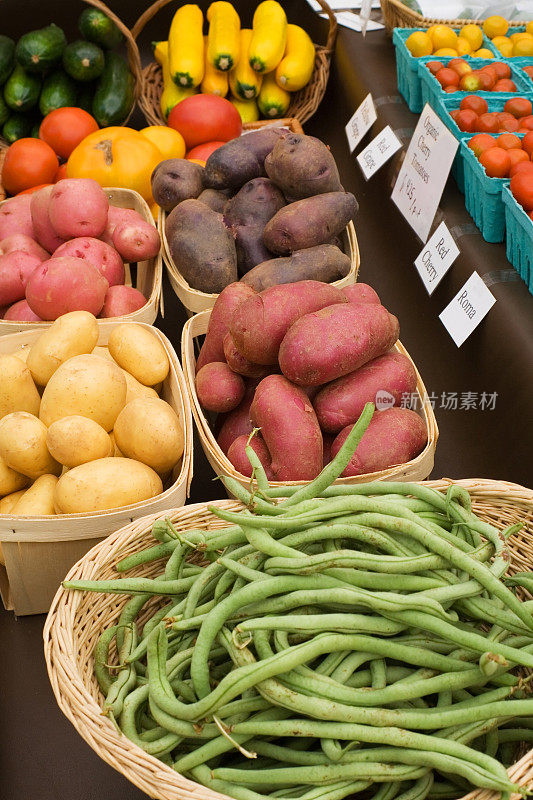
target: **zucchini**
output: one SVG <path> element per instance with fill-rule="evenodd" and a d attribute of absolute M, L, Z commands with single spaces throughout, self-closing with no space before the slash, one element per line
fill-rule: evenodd
<path fill-rule="evenodd" d="M 11 38 L 0 34 L 0 85 L 4 84 L 13 69 L 15 62 L 15 43 Z"/>
<path fill-rule="evenodd" d="M 11 111 L 5 102 L 3 97 L 0 93 L 0 127 L 6 122 L 10 115 Z"/>
<path fill-rule="evenodd" d="M 75 105 L 91 114 L 92 114 L 92 106 L 96 85 L 95 83 L 84 83 L 79 86 Z"/>
<path fill-rule="evenodd" d="M 39 100 L 39 110 L 43 116 L 58 108 L 68 106 L 75 106 L 77 93 L 75 82 L 66 74 L 60 70 L 56 70 L 46 77 L 44 80 Z"/>
<path fill-rule="evenodd" d="M 41 80 L 39 76 L 25 72 L 23 68 L 17 65 L 8 79 L 4 87 L 4 98 L 7 105 L 13 110 L 19 112 L 23 112 L 33 107 L 37 104 L 39 98 L 41 87 Z"/>
<path fill-rule="evenodd" d="M 132 108 L 134 100 L 134 89 L 135 83 L 134 78 L 125 60 L 115 52 L 111 51 L 106 53 L 104 70 L 97 83 L 97 87 L 93 98 L 92 111 L 93 115 L 101 127 L 105 127 L 122 124 L 128 116 Z"/>
<path fill-rule="evenodd" d="M 270 73 L 264 76 L 260 93 L 257 101 L 260 112 L 267 118 L 277 118 L 285 116 L 290 104 L 291 96 L 287 91 L 278 86 L 275 79 L 275 73 Z"/>
<path fill-rule="evenodd" d="M 78 21 L 78 28 L 83 38 L 88 41 L 98 45 L 103 48 L 112 49 L 120 45 L 123 39 L 123 35 L 114 22 L 100 10 L 92 7 L 87 7 L 81 14 Z"/>
<path fill-rule="evenodd" d="M 210 5 L 207 12 L 207 18 L 209 25 L 207 52 L 207 61 L 213 69 L 221 71 L 231 70 L 237 63 L 239 59 L 240 41 L 240 19 L 232 4 L 223 0 L 218 0 Z"/>
<path fill-rule="evenodd" d="M 42 120 L 35 122 L 34 123 L 31 127 L 29 134 L 30 138 L 40 138 L 39 136 L 40 128 Z"/>
<path fill-rule="evenodd" d="M 32 124 L 30 119 L 26 115 L 15 113 L 10 116 L 8 120 L 4 124 L 2 130 L 2 136 L 9 145 L 21 138 L 29 136 Z"/>
<path fill-rule="evenodd" d="M 168 60 L 168 41 L 153 42 L 154 56 L 157 62 L 161 66 L 163 77 L 163 90 L 160 100 L 160 107 L 163 118 L 167 120 L 169 114 L 173 107 L 187 97 L 197 93 L 197 89 L 193 87 L 189 88 L 178 87 L 172 80 L 169 69 Z"/>
<path fill-rule="evenodd" d="M 209 61 L 207 54 L 207 42 L 206 40 L 205 59 L 205 67 L 204 76 L 200 86 L 202 93 L 215 95 L 225 97 L 228 91 L 228 73 L 214 68 Z"/>
<path fill-rule="evenodd" d="M 236 98 L 246 101 L 254 99 L 258 96 L 261 87 L 262 79 L 262 75 L 251 68 L 249 61 L 249 49 L 252 33 L 252 29 L 241 29 L 240 34 L 240 57 L 238 63 L 230 73 L 229 79 L 231 90 Z"/>
<path fill-rule="evenodd" d="M 285 51 L 287 31 L 287 20 L 285 12 L 279 3 L 274 0 L 264 0 L 255 10 L 253 18 L 253 29 L 249 52 L 249 62 L 252 68 L 261 73 L 268 73 L 276 69 L 283 56 Z"/>
<path fill-rule="evenodd" d="M 315 46 L 306 31 L 299 26 L 290 24 L 287 28 L 287 36 L 285 53 L 283 58 L 276 69 L 276 81 L 280 87 L 292 92 L 300 90 L 309 83 L 315 64 Z"/>
<path fill-rule="evenodd" d="M 105 59 L 103 50 L 95 44 L 79 40 L 67 45 L 63 53 L 63 67 L 68 75 L 78 81 L 84 82 L 93 80 L 101 76 L 103 72 L 105 64 Z"/>
<path fill-rule="evenodd" d="M 203 13 L 197 5 L 187 4 L 180 7 L 174 15 L 170 28 L 168 41 L 169 45 L 169 67 L 172 80 L 180 87 L 189 88 L 199 86 L 203 78 L 204 72 L 204 49 L 203 26 Z"/>
<path fill-rule="evenodd" d="M 229 100 L 235 107 L 240 114 L 243 125 L 247 123 L 254 122 L 259 119 L 259 110 L 255 99 L 247 100 L 243 100 L 232 95 L 230 95 Z"/>
<path fill-rule="evenodd" d="M 27 33 L 20 38 L 16 46 L 15 55 L 17 63 L 27 71 L 41 73 L 59 62 L 66 44 L 66 38 L 62 29 L 53 23 L 45 28 Z"/>

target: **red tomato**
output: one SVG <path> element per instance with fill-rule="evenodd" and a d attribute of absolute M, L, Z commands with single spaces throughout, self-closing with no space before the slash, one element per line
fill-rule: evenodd
<path fill-rule="evenodd" d="M 49 144 L 58 156 L 67 160 L 72 152 L 85 137 L 99 129 L 98 123 L 90 114 L 81 108 L 73 107 L 62 107 L 52 111 L 43 119 L 39 131 L 39 138 Z"/>
<path fill-rule="evenodd" d="M 498 132 L 502 133 L 503 132 L 515 132 L 519 130 L 518 120 L 512 118 L 508 119 L 498 122 Z"/>
<path fill-rule="evenodd" d="M 522 148 L 530 157 L 533 153 L 533 131 L 529 131 L 531 132 L 526 133 L 522 141 Z"/>
<path fill-rule="evenodd" d="M 58 167 L 54 180 L 54 183 L 56 183 L 60 180 L 65 179 L 67 176 L 66 171 L 67 165 L 66 163 Z"/>
<path fill-rule="evenodd" d="M 461 100 L 460 107 L 461 110 L 468 109 L 472 110 L 479 115 L 484 114 L 488 112 L 488 106 L 487 101 L 483 98 L 476 95 L 469 95 Z"/>
<path fill-rule="evenodd" d="M 495 73 L 491 70 L 484 69 L 479 72 L 480 90 L 485 91 L 491 91 L 496 83 L 497 79 Z"/>
<path fill-rule="evenodd" d="M 457 116 L 459 115 L 460 111 L 459 109 L 454 109 L 449 112 L 452 119 L 455 121 L 457 120 Z"/>
<path fill-rule="evenodd" d="M 525 117 L 533 113 L 533 107 L 531 101 L 522 97 L 517 98 L 512 98 L 506 101 L 504 106 L 504 110 L 512 114 L 517 120 L 521 117 Z"/>
<path fill-rule="evenodd" d="M 19 195 L 27 194 L 31 194 L 41 189 L 51 185 L 52 184 L 39 184 L 41 185 L 34 186 L 17 193 Z"/>
<path fill-rule="evenodd" d="M 430 62 L 427 62 L 426 66 L 434 76 L 437 72 L 444 67 L 443 63 L 439 61 L 434 61 Z"/>
<path fill-rule="evenodd" d="M 13 195 L 39 184 L 51 183 L 58 168 L 58 159 L 52 148 L 45 142 L 35 138 L 21 138 L 13 143 L 8 149 L 4 161 L 2 171 L 2 183 L 7 192 Z"/>
<path fill-rule="evenodd" d="M 533 130 L 533 115 L 529 115 L 525 117 L 522 117 L 519 121 L 519 126 L 520 130 Z"/>
<path fill-rule="evenodd" d="M 515 173 L 512 172 L 513 167 L 521 163 L 529 163 L 533 168 L 533 163 L 529 160 L 529 156 L 524 150 L 520 149 L 512 149 L 507 151 L 511 161 L 510 176 Z"/>
<path fill-rule="evenodd" d="M 443 87 L 443 91 L 446 93 L 454 93 L 459 91 L 459 87 L 454 85 L 450 85 L 450 86 Z"/>
<path fill-rule="evenodd" d="M 215 95 L 199 94 L 186 98 L 176 105 L 169 114 L 168 125 L 177 130 L 184 138 L 188 150 L 200 144 L 216 141 L 228 141 L 239 136 L 242 131 L 242 122 L 238 111 L 228 100 Z"/>
<path fill-rule="evenodd" d="M 522 149 L 522 143 L 519 137 L 511 133 L 502 133 L 496 140 L 497 146 L 505 150 Z"/>
<path fill-rule="evenodd" d="M 526 161 L 521 161 L 517 163 L 512 165 L 510 170 L 509 177 L 512 178 L 516 174 L 523 171 L 526 172 L 531 172 L 533 175 L 533 163 L 528 160 Z"/>
<path fill-rule="evenodd" d="M 472 137 L 468 143 L 468 146 L 478 158 L 483 152 L 496 146 L 496 140 L 488 134 L 484 133 L 479 133 Z"/>
<path fill-rule="evenodd" d="M 503 61 L 495 61 L 489 66 L 496 72 L 497 79 L 511 79 L 511 70 L 510 65 Z"/>
<path fill-rule="evenodd" d="M 484 151 L 478 159 L 483 166 L 487 175 L 490 177 L 503 178 L 508 176 L 511 165 L 511 161 L 508 153 L 500 148 L 497 147 Z"/>
<path fill-rule="evenodd" d="M 519 172 L 518 172 L 512 177 L 510 186 L 512 194 L 513 194 L 517 201 L 528 213 L 533 211 L 533 172 L 528 170 L 524 170 Z"/>
<path fill-rule="evenodd" d="M 470 109 L 463 110 L 460 110 L 455 121 L 461 131 L 470 132 L 476 131 L 479 119 L 480 119 L 476 113 Z"/>
<path fill-rule="evenodd" d="M 472 67 L 463 59 L 460 58 L 456 59 L 451 59 L 448 63 L 447 67 L 452 70 L 456 71 L 459 76 L 472 72 Z"/>
<path fill-rule="evenodd" d="M 509 79 L 499 79 L 494 86 L 493 91 L 498 92 L 509 92 L 513 93 L 517 91 L 517 87 L 513 81 Z"/>
<path fill-rule="evenodd" d="M 494 133 L 498 132 L 498 123 L 497 119 L 490 114 L 486 113 L 479 116 L 476 130 L 483 132 L 490 133 Z"/>
<path fill-rule="evenodd" d="M 435 76 L 437 80 L 438 80 L 442 87 L 453 86 L 459 86 L 459 76 L 457 72 L 452 69 L 448 69 L 447 67 L 444 67 L 440 70 L 439 70 Z"/>
<path fill-rule="evenodd" d="M 195 160 L 206 161 L 211 154 L 218 148 L 227 142 L 222 141 L 212 141 L 192 148 L 186 155 L 186 159 L 191 160 Z"/>
<path fill-rule="evenodd" d="M 533 78 L 533 65 L 529 66 L 527 66 L 523 68 L 523 70 L 529 77 Z"/>

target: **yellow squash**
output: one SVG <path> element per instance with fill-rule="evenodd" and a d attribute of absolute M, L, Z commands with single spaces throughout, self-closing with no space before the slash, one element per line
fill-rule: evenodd
<path fill-rule="evenodd" d="M 254 70 L 250 65 L 249 60 L 249 48 L 252 35 L 252 29 L 241 29 L 240 34 L 240 57 L 237 64 L 232 70 L 229 75 L 229 80 L 231 91 L 235 97 L 245 101 L 252 100 L 258 96 L 262 82 L 262 75 Z"/>
<path fill-rule="evenodd" d="M 247 123 L 254 122 L 259 119 L 259 110 L 255 99 L 247 100 L 243 100 L 232 95 L 230 95 L 229 100 L 235 107 L 240 114 L 243 125 Z"/>
<path fill-rule="evenodd" d="M 228 92 L 228 73 L 219 70 L 212 66 L 208 58 L 207 37 L 205 37 L 206 43 L 206 52 L 204 77 L 201 84 L 201 92 L 205 94 L 210 94 L 225 97 Z"/>
<path fill-rule="evenodd" d="M 264 76 L 262 85 L 257 102 L 259 109 L 265 118 L 277 118 L 285 116 L 290 104 L 291 99 L 291 95 L 276 84 L 275 73 L 273 72 Z"/>
<path fill-rule="evenodd" d="M 209 22 L 209 29 L 207 51 L 207 60 L 212 68 L 221 71 L 228 71 L 233 68 L 239 59 L 240 41 L 240 18 L 231 3 L 222 0 L 218 0 L 210 5 L 207 12 L 207 18 Z"/>
<path fill-rule="evenodd" d="M 160 106 L 163 117 L 166 120 L 172 108 L 186 98 L 198 92 L 195 87 L 188 88 L 178 87 L 173 81 L 170 74 L 168 55 L 168 41 L 158 41 L 154 47 L 154 56 L 157 62 L 162 67 L 163 81 L 163 90 L 160 100 Z"/>
<path fill-rule="evenodd" d="M 249 62 L 253 69 L 261 73 L 267 73 L 275 70 L 284 55 L 286 43 L 287 29 L 287 20 L 285 12 L 279 3 L 274 0 L 264 0 L 257 8 L 253 17 L 253 31 L 249 51 Z"/>
<path fill-rule="evenodd" d="M 315 48 L 311 39 L 305 30 L 297 25 L 289 24 L 287 28 L 287 36 L 285 53 L 276 70 L 276 81 L 280 87 L 288 91 L 297 91 L 303 88 L 309 81 L 313 72 L 315 61 Z"/>
<path fill-rule="evenodd" d="M 197 5 L 187 4 L 180 7 L 174 15 L 170 28 L 168 41 L 169 45 L 169 65 L 171 78 L 177 86 L 188 88 L 199 86 L 203 78 L 204 72 L 204 56 L 203 15 L 201 10 Z"/>

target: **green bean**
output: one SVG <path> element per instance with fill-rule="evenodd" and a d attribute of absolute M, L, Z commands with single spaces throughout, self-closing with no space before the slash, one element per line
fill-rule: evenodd
<path fill-rule="evenodd" d="M 106 697 L 114 680 L 109 671 L 108 665 L 109 661 L 109 648 L 118 631 L 118 626 L 113 626 L 103 631 L 95 646 L 93 653 L 95 675 L 102 692 Z"/>
<path fill-rule="evenodd" d="M 386 688 L 387 684 L 386 662 L 384 658 L 380 659 L 375 659 L 370 662 L 370 670 L 372 681 L 372 690 L 382 690 Z"/>
<path fill-rule="evenodd" d="M 117 648 L 119 651 L 123 645 L 124 630 L 126 626 L 133 624 L 136 617 L 142 608 L 152 595 L 149 594 L 142 594 L 134 597 L 126 603 L 122 610 L 118 623 L 118 628 L 116 636 Z"/>
<path fill-rule="evenodd" d="M 124 641 L 119 653 L 119 659 L 120 671 L 117 677 L 110 687 L 104 704 L 103 713 L 110 715 L 116 719 L 120 716 L 124 700 L 130 689 L 134 687 L 136 680 L 135 664 L 126 665 L 126 659 L 134 651 L 137 641 L 136 625 L 132 624 L 127 626 L 124 637 Z"/>
<path fill-rule="evenodd" d="M 235 632 L 240 633 L 264 629 L 269 629 L 297 631 L 322 632 L 326 626 L 331 632 L 364 632 L 385 635 L 392 635 L 403 630 L 403 626 L 391 622 L 378 616 L 370 616 L 359 614 L 331 614 L 317 614 L 263 617 L 245 620 L 237 625 Z"/>
<path fill-rule="evenodd" d="M 397 800 L 425 800 L 432 788 L 434 783 L 433 773 L 429 771 L 416 781 L 414 783 L 411 787 L 396 795 Z"/>
<path fill-rule="evenodd" d="M 94 581 L 79 580 L 63 581 L 63 588 L 71 589 L 118 594 L 135 594 L 144 593 L 167 596 L 184 594 L 192 587 L 198 576 L 194 575 L 187 578 L 171 581 L 166 581 L 162 578 L 157 579 L 141 578 L 129 578 Z"/>
<path fill-rule="evenodd" d="M 250 443 L 252 438 L 259 430 L 258 428 L 254 428 L 248 440 L 248 442 L 245 448 L 245 453 L 252 467 L 252 481 L 255 476 L 257 483 L 258 491 L 263 491 L 269 489 L 269 483 L 263 466 L 259 458 Z"/>
<path fill-rule="evenodd" d="M 125 557 L 115 564 L 115 569 L 119 572 L 125 572 L 135 567 L 161 559 L 169 556 L 180 543 L 175 540 L 171 540 L 135 553 Z"/>
<path fill-rule="evenodd" d="M 126 696 L 123 703 L 120 718 L 120 727 L 125 735 L 146 752 L 159 757 L 166 753 L 170 753 L 177 745 L 181 741 L 181 737 L 171 733 L 166 733 L 155 740 L 148 742 L 138 734 L 135 722 L 135 715 L 138 707 L 148 699 L 148 686 L 144 686 L 135 689 Z"/>

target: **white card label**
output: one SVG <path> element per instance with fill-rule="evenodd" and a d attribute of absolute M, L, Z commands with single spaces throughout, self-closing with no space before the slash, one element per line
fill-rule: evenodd
<path fill-rule="evenodd" d="M 390 126 L 386 126 L 356 158 L 366 180 L 373 176 L 392 156 L 402 145 L 400 141 L 393 131 Z"/>
<path fill-rule="evenodd" d="M 496 301 L 494 297 L 480 277 L 478 273 L 474 272 L 450 303 L 444 310 L 439 317 L 458 347 L 462 345 L 484 318 Z"/>
<path fill-rule="evenodd" d="M 351 154 L 355 149 L 377 118 L 375 107 L 373 102 L 372 95 L 369 93 L 359 106 L 345 127 L 347 137 Z"/>
<path fill-rule="evenodd" d="M 443 221 L 437 228 L 414 262 L 427 291 L 431 295 L 457 257 L 460 251 L 446 225 Z"/>
<path fill-rule="evenodd" d="M 426 103 L 416 127 L 392 193 L 392 199 L 419 237 L 425 242 L 428 237 L 459 142 L 430 107 Z"/>

